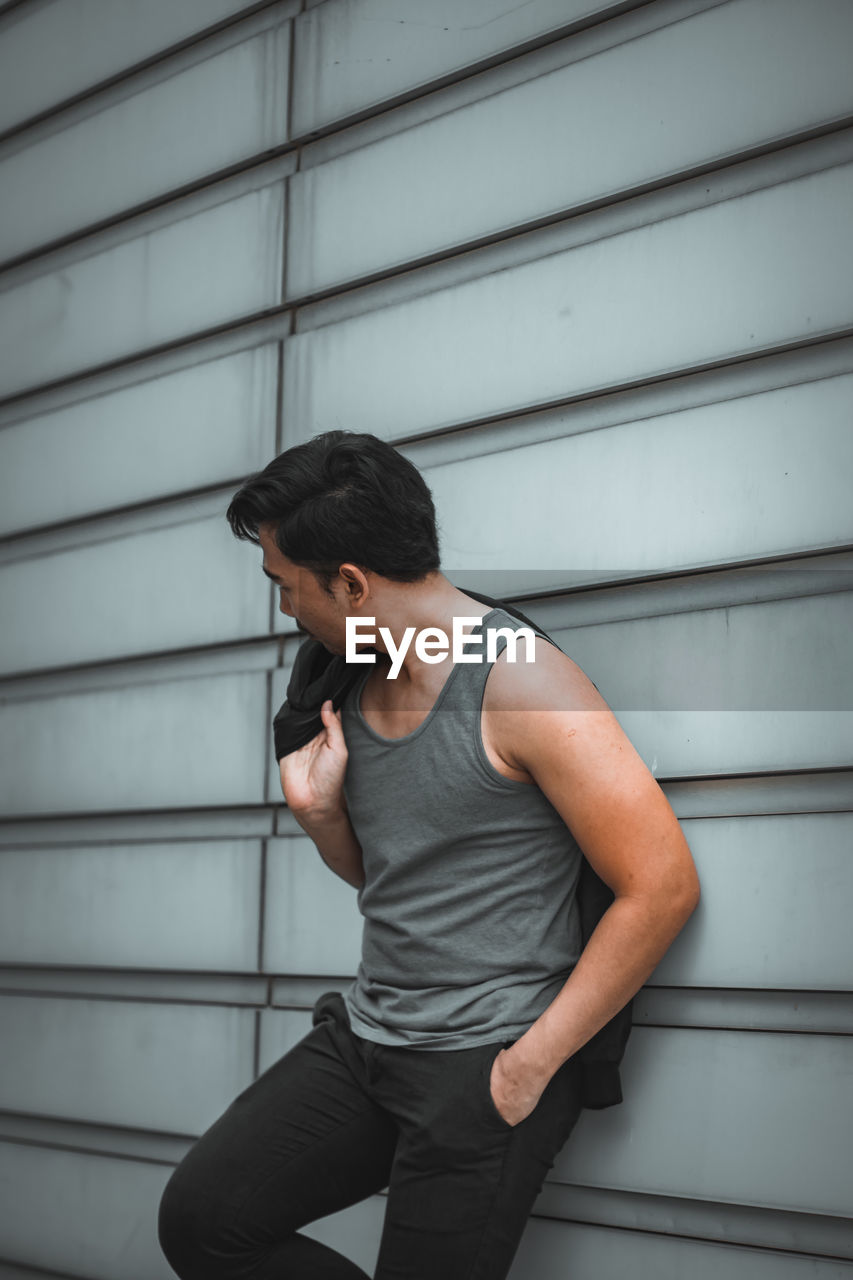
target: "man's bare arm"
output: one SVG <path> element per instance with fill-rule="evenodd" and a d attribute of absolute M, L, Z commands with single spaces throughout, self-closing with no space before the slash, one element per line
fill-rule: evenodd
<path fill-rule="evenodd" d="M 338 815 L 330 814 L 317 818 L 299 811 L 294 811 L 294 816 L 299 824 L 313 840 L 324 862 L 337 874 L 349 884 L 358 889 L 364 884 L 365 877 L 361 846 L 356 837 L 346 810 L 342 809 Z"/>
<path fill-rule="evenodd" d="M 341 713 L 332 711 L 332 700 L 327 700 L 320 709 L 324 728 L 305 746 L 283 757 L 280 762 L 280 774 L 283 793 L 289 808 L 299 824 L 313 840 L 322 858 L 333 871 L 355 888 L 361 888 L 365 879 L 362 850 L 351 824 L 342 790 L 348 755 L 341 724 Z"/>
<path fill-rule="evenodd" d="M 527 771 L 562 816 L 592 867 L 614 892 L 614 901 L 603 915 L 567 981 L 552 1003 L 510 1049 L 501 1052 L 492 1071 L 495 1101 L 510 1123 L 516 1123 L 532 1110 L 553 1073 L 619 1011 L 647 980 L 699 902 L 700 886 L 693 858 L 677 819 L 662 790 L 594 685 L 573 661 L 545 641 L 537 640 L 536 663 L 503 667 L 489 713 L 501 754 L 513 766 Z"/>

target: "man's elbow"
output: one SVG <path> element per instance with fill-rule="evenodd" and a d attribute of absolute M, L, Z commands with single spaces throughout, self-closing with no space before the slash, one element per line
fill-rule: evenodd
<path fill-rule="evenodd" d="M 698 906 L 701 898 L 701 887 L 695 864 L 691 856 L 672 859 L 666 868 L 648 869 L 648 873 L 624 890 L 612 886 L 615 896 L 634 900 L 642 905 L 642 909 L 663 928 L 669 927 L 674 934 L 679 932 Z"/>
<path fill-rule="evenodd" d="M 667 922 L 674 934 L 680 931 L 698 906 L 701 894 L 699 881 L 695 868 L 692 864 L 686 868 L 670 874 L 664 883 L 659 882 L 653 886 L 650 885 L 647 897 L 648 909 L 661 923 Z"/>
<path fill-rule="evenodd" d="M 683 875 L 679 877 L 670 898 L 674 915 L 679 922 L 679 929 L 684 925 L 699 905 L 701 894 L 700 882 L 694 866 L 690 867 Z"/>

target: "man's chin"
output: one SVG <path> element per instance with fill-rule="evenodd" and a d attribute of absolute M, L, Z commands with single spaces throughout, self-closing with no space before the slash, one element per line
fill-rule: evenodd
<path fill-rule="evenodd" d="M 319 643 L 330 653 L 337 656 L 343 656 L 345 653 L 345 649 L 339 647 L 317 637 L 313 636 L 310 638 L 314 639 Z"/>
<path fill-rule="evenodd" d="M 347 652 L 345 642 L 339 644 L 324 640 L 310 632 L 302 626 L 297 623 L 297 631 L 304 639 L 311 639 L 319 643 L 332 655 L 345 657 Z M 378 652 L 375 646 L 363 641 L 356 644 L 356 652 L 360 654 L 373 654 L 375 659 Z"/>

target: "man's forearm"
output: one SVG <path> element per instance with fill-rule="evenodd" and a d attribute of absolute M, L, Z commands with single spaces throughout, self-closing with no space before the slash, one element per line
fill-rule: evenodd
<path fill-rule="evenodd" d="M 357 889 L 362 887 L 365 877 L 361 847 L 353 829 L 347 810 L 342 808 L 332 813 L 315 814 L 305 811 L 293 811 L 297 822 L 313 840 L 324 862 L 340 877 Z"/>
<path fill-rule="evenodd" d="M 506 1068 L 543 1088 L 558 1068 L 602 1028 L 638 991 L 656 967 L 694 909 L 696 903 L 672 904 L 618 896 L 600 919 L 569 978 L 551 1004 L 507 1052 Z"/>

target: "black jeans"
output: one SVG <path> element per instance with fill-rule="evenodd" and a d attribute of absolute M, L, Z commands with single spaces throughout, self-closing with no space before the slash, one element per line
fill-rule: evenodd
<path fill-rule="evenodd" d="M 328 992 L 315 1003 L 313 1030 L 246 1088 L 191 1148 L 170 1177 L 159 1205 L 158 1230 L 161 1250 L 182 1280 L 365 1280 L 365 1272 L 342 1255 L 298 1232 L 299 1227 L 389 1188 L 375 1280 L 502 1280 L 507 1275 L 538 1191 L 580 1114 L 580 1076 L 576 1057 L 569 1058 L 552 1077 L 532 1114 L 511 1126 L 495 1107 L 489 1085 L 492 1063 L 507 1040 L 462 1050 L 429 1050 L 384 1046 L 362 1039 L 352 1031 L 341 994 Z"/>

